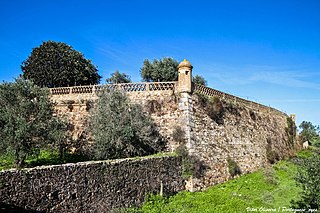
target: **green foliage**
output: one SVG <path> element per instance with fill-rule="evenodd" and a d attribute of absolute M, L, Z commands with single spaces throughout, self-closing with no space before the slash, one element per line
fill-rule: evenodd
<path fill-rule="evenodd" d="M 176 154 L 181 157 L 182 161 L 182 177 L 186 179 L 187 179 L 192 176 L 198 178 L 199 178 L 203 177 L 204 174 L 208 168 L 208 167 L 205 163 L 195 156 L 191 155 L 190 156 L 188 150 L 186 147 L 184 143 L 183 142 L 176 150 Z"/>
<path fill-rule="evenodd" d="M 33 49 L 30 56 L 22 63 L 21 68 L 23 72 L 22 77 L 25 79 L 30 79 L 36 84 L 42 87 L 61 87 L 79 85 L 99 84 L 101 76 L 97 72 L 97 68 L 92 64 L 90 60 L 84 58 L 82 53 L 75 50 L 70 46 L 62 42 L 48 41 L 42 43 L 40 46 Z"/>
<path fill-rule="evenodd" d="M 152 63 L 148 60 L 149 59 L 144 60 L 142 68 L 140 70 L 141 76 L 143 80 L 143 81 L 152 82 L 160 82 L 173 81 L 177 81 L 178 77 L 178 65 L 179 65 L 178 61 L 174 60 L 173 58 L 165 57 L 163 59 L 157 60 L 159 59 L 154 59 Z"/>
<path fill-rule="evenodd" d="M 157 195 L 154 195 L 148 198 L 147 202 L 140 208 L 130 209 L 126 212 L 159 212 L 163 213 L 186 212 L 190 213 L 207 212 L 228 212 L 233 213 L 244 212 L 248 212 L 248 206 L 252 209 L 257 209 L 256 212 L 259 212 L 259 208 L 263 207 L 267 209 L 276 209 L 284 207 L 289 208 L 291 199 L 297 199 L 300 189 L 297 187 L 293 178 L 297 171 L 296 167 L 293 163 L 286 161 L 280 161 L 271 168 L 269 168 L 273 171 L 268 174 L 268 180 L 265 176 L 264 171 L 260 171 L 245 175 L 222 184 L 216 185 L 202 192 L 189 192 L 185 191 L 168 198 Z M 275 182 L 269 182 L 270 177 L 278 181 Z"/>
<path fill-rule="evenodd" d="M 271 138 L 267 138 L 266 154 L 267 159 L 269 163 L 273 164 L 280 160 L 280 157 L 278 153 L 272 149 L 272 143 Z"/>
<path fill-rule="evenodd" d="M 184 145 L 180 145 L 176 150 L 177 155 L 181 157 L 182 162 L 181 167 L 182 165 L 182 177 L 186 179 L 193 175 L 193 163 L 192 159 L 189 155 L 188 151 L 185 145 L 183 144 Z"/>
<path fill-rule="evenodd" d="M 0 152 L 5 155 L 9 154 L 13 154 L 15 159 L 15 164 L 19 167 L 23 165 L 27 156 L 33 154 L 38 155 L 41 148 L 45 147 L 49 144 L 58 144 L 65 138 L 66 124 L 59 119 L 53 116 L 53 105 L 50 101 L 48 95 L 49 94 L 48 90 L 40 88 L 28 80 L 17 79 L 15 83 L 4 83 L 0 85 Z"/>
<path fill-rule="evenodd" d="M 237 163 L 232 159 L 229 156 L 227 159 L 229 173 L 231 177 L 233 177 L 237 175 L 241 175 L 241 170 Z"/>
<path fill-rule="evenodd" d="M 194 83 L 201 85 L 206 86 L 207 86 L 207 82 L 203 77 L 199 75 L 196 75 L 192 77 L 193 84 Z"/>
<path fill-rule="evenodd" d="M 300 134 L 299 135 L 302 143 L 303 142 L 307 141 L 309 142 L 313 145 L 319 147 L 320 147 L 320 136 L 319 134 L 320 130 L 319 126 L 316 126 L 312 124 L 313 123 L 307 121 L 303 121 L 299 126 L 299 127 L 301 130 Z"/>
<path fill-rule="evenodd" d="M 48 165 L 53 165 L 67 163 L 73 163 L 90 160 L 87 156 L 86 156 L 74 153 L 65 152 L 64 157 L 65 158 L 61 158 L 60 152 L 58 150 L 54 149 L 42 149 L 44 150 L 40 150 L 39 154 L 34 155 L 30 155 L 26 158 L 25 163 L 25 167 L 29 167 L 28 168 L 37 166 Z M 8 169 L 14 167 L 14 157 L 11 153 L 6 155 L 1 155 L 0 158 L 0 170 L 4 169 Z"/>
<path fill-rule="evenodd" d="M 129 76 L 124 73 L 120 73 L 117 69 L 115 72 L 111 74 L 111 77 L 106 79 L 106 82 L 110 84 L 126 83 L 130 83 L 131 81 L 130 76 Z"/>
<path fill-rule="evenodd" d="M 295 142 L 296 135 L 297 131 L 297 128 L 295 122 L 289 117 L 287 117 L 287 127 L 286 129 L 288 140 L 292 146 Z"/>
<path fill-rule="evenodd" d="M 320 154 L 316 154 L 311 157 L 307 158 L 304 158 L 300 163 L 298 173 L 296 177 L 296 179 L 297 183 L 301 186 L 303 190 L 301 194 L 301 199 L 297 201 L 293 202 L 293 207 L 296 208 L 303 209 L 301 208 L 310 209 L 320 209 L 320 198 L 319 194 L 320 190 Z"/>
<path fill-rule="evenodd" d="M 96 107 L 91 111 L 90 128 L 95 141 L 93 151 L 94 158 L 99 159 L 106 159 L 141 156 L 155 153 L 164 149 L 165 145 L 164 141 L 157 130 L 151 118 L 143 113 L 141 105 L 130 103 L 126 95 L 118 91 L 104 91 L 97 100 Z"/>

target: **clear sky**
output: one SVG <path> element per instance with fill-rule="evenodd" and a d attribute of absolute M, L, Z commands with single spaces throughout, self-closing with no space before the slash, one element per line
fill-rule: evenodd
<path fill-rule="evenodd" d="M 197 0 L 180 1 L 168 0 L 157 1 L 143 0 L 117 0 L 113 1 L 97 0 L 0 0 L 0 81 L 12 81 L 21 74 L 20 65 L 31 53 L 33 47 L 37 47 L 44 41 L 52 40 L 66 43 L 82 53 L 98 67 L 99 72 L 103 77 L 102 84 L 116 69 L 129 75 L 133 81 L 141 81 L 139 71 L 144 59 L 154 59 L 169 56 L 179 61 L 187 58 L 194 67 L 194 73 L 205 77 L 210 87 L 277 108 L 289 114 L 293 113 L 297 115 L 297 123 L 300 124 L 304 119 L 320 126 L 320 0 L 314 0 L 213 0 L 209 1 Z"/>

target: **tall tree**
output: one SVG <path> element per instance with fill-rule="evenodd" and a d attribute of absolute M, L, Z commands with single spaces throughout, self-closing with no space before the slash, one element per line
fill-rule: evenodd
<path fill-rule="evenodd" d="M 151 82 L 177 81 L 178 77 L 178 65 L 179 65 L 178 61 L 177 61 L 172 58 L 168 57 L 164 57 L 164 58 L 159 60 L 157 59 L 153 60 L 152 64 L 148 59 L 144 60 L 142 68 L 140 70 L 141 76 L 144 81 Z"/>
<path fill-rule="evenodd" d="M 130 76 L 129 76 L 124 73 L 120 73 L 117 69 L 115 72 L 111 74 L 111 77 L 106 79 L 106 82 L 111 84 L 124 83 L 130 83 L 131 81 Z"/>
<path fill-rule="evenodd" d="M 200 85 L 207 86 L 207 82 L 203 77 L 199 75 L 195 75 L 192 80 L 193 82 Z"/>
<path fill-rule="evenodd" d="M 31 154 L 39 154 L 40 149 L 44 147 L 48 144 L 53 144 L 63 139 L 66 129 L 66 124 L 57 118 L 53 116 L 53 105 L 49 99 L 49 93 L 47 89 L 40 88 L 28 80 L 17 79 L 15 83 L 4 83 L 0 84 L 0 152 L 3 154 L 14 154 L 16 166 L 18 167 L 23 166 L 26 157 Z"/>
<path fill-rule="evenodd" d="M 302 141 L 303 142 L 307 141 L 312 144 L 318 144 L 319 139 L 320 141 L 319 131 L 320 131 L 319 127 L 314 125 L 310 122 L 306 121 L 303 121 L 299 126 L 299 127 L 301 130 L 300 134 L 299 135 Z"/>
<path fill-rule="evenodd" d="M 95 141 L 92 154 L 95 159 L 107 159 L 138 156 L 152 154 L 164 149 L 164 141 L 158 132 L 150 117 L 144 113 L 140 105 L 130 103 L 126 95 L 118 91 L 104 91 L 100 96 L 96 104 L 95 108 L 91 111 L 90 122 L 91 123 L 90 128 Z"/>
<path fill-rule="evenodd" d="M 98 73 L 97 68 L 92 64 L 90 60 L 84 58 L 82 53 L 75 50 L 70 46 L 62 42 L 48 41 L 42 43 L 40 46 L 33 49 L 30 56 L 26 60 L 22 62 L 21 68 L 23 72 L 22 77 L 25 79 L 30 79 L 36 84 L 42 87 L 59 87 L 79 85 L 99 84 L 101 77 Z"/>

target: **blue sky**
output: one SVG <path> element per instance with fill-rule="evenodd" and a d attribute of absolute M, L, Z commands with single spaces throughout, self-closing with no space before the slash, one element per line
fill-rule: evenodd
<path fill-rule="evenodd" d="M 277 108 L 289 114 L 293 113 L 297 115 L 297 124 L 306 119 L 320 126 L 320 113 L 319 109 L 320 99 L 320 0 L 279 0 L 275 1 L 251 0 L 233 1 L 229 0 L 195 1 L 158 1 L 136 0 L 127 1 L 69 0 L 42 1 L 32 0 L 0 0 L 0 81 L 11 81 L 21 73 L 20 65 L 30 54 L 33 48 L 39 46 L 43 41 L 52 40 L 66 43 L 82 53 L 96 65 L 103 78 L 102 83 L 116 70 L 130 74 L 132 81 L 141 81 L 139 71 L 144 59 L 152 59 L 170 56 L 181 62 L 186 57 L 194 67 L 194 73 L 205 77 L 210 87 Z"/>

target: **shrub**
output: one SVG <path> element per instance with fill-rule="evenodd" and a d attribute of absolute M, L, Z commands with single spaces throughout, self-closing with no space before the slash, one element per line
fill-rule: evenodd
<path fill-rule="evenodd" d="M 237 175 L 240 175 L 241 174 L 241 170 L 237 163 L 232 159 L 229 156 L 227 159 L 229 173 L 231 177 L 233 177 Z"/>
<path fill-rule="evenodd" d="M 273 164 L 280 160 L 280 157 L 278 153 L 272 149 L 272 143 L 271 138 L 267 138 L 266 154 L 267 159 L 269 163 Z"/>
<path fill-rule="evenodd" d="M 175 127 L 175 128 L 172 134 L 172 136 L 173 140 L 179 143 L 179 144 L 183 144 L 185 141 L 185 131 L 179 126 Z"/>
<path fill-rule="evenodd" d="M 15 83 L 6 83 L 0 84 L 0 150 L 1 154 L 13 153 L 15 157 L 15 163 L 17 167 L 23 166 L 28 155 L 39 155 L 41 149 L 47 147 L 49 144 L 52 145 L 60 146 L 66 136 L 66 123 L 53 116 L 53 105 L 49 99 L 49 94 L 48 90 L 40 88 L 28 80 L 17 79 Z"/>
<path fill-rule="evenodd" d="M 150 114 L 152 114 L 156 112 L 160 112 L 161 111 L 161 107 L 160 103 L 156 100 L 147 100 L 146 104 L 145 105 L 146 111 Z"/>
<path fill-rule="evenodd" d="M 92 154 L 95 159 L 107 159 L 140 156 L 153 154 L 162 150 L 165 148 L 165 142 L 157 130 L 150 116 L 144 114 L 141 106 L 139 105 L 130 103 L 126 95 L 119 91 L 108 91 L 106 90 L 101 93 L 94 109 L 90 111 L 90 129 L 93 135 L 94 141 L 95 141 L 93 147 Z"/>
<path fill-rule="evenodd" d="M 287 117 L 287 126 L 286 131 L 288 139 L 288 141 L 289 141 L 291 145 L 293 145 L 295 141 L 297 129 L 294 121 L 289 117 Z"/>
<path fill-rule="evenodd" d="M 298 173 L 296 177 L 297 184 L 302 187 L 303 190 L 301 194 L 301 199 L 297 201 L 292 201 L 293 208 L 300 209 L 304 208 L 307 209 L 320 209 L 320 198 L 319 194 L 320 190 L 320 154 L 316 154 L 309 158 L 307 158 L 302 160 L 299 166 Z"/>
<path fill-rule="evenodd" d="M 186 179 L 190 177 L 191 176 L 198 178 L 204 177 L 203 176 L 205 172 L 209 167 L 202 161 L 195 156 L 189 155 L 188 151 L 185 145 L 183 144 L 176 149 L 176 154 L 182 158 L 182 177 Z"/>

